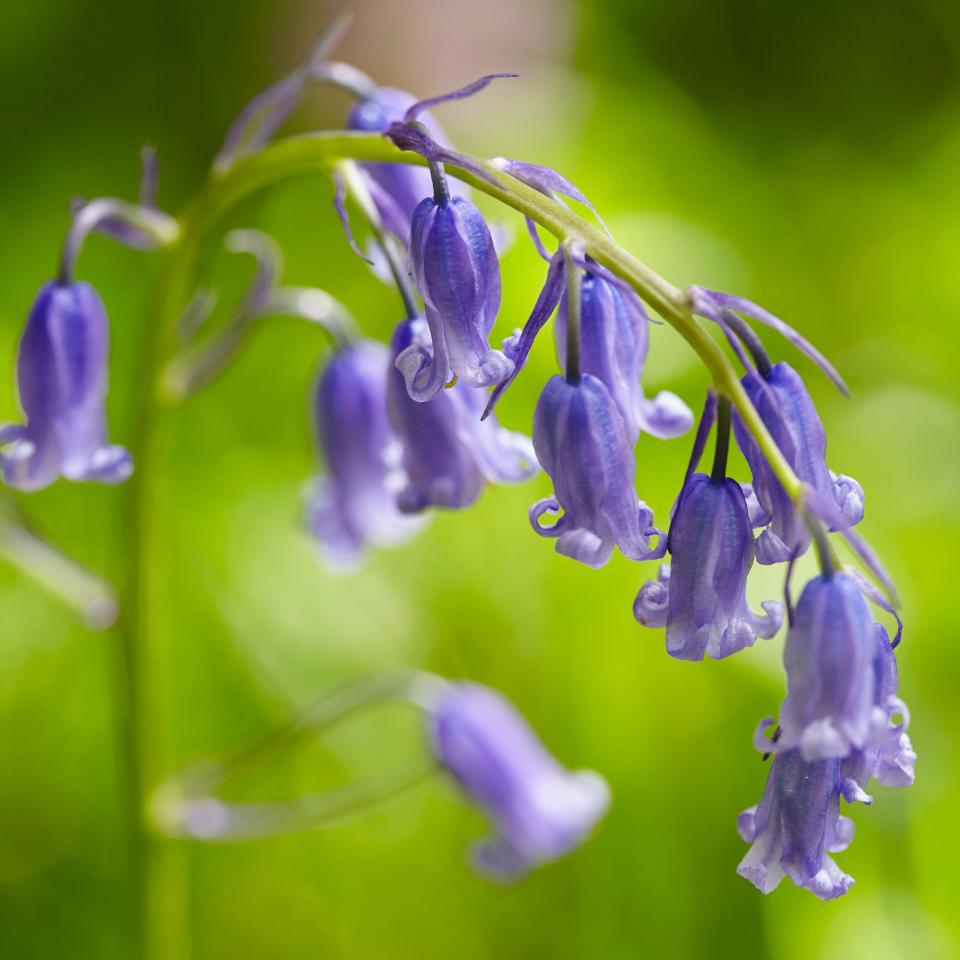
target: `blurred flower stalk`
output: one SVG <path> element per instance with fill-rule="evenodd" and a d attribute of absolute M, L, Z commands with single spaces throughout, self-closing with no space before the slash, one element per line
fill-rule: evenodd
<path fill-rule="evenodd" d="M 151 628 L 149 605 L 154 476 L 162 470 L 171 411 L 228 369 L 253 325 L 276 313 L 304 318 L 331 341 L 312 409 L 326 474 L 313 486 L 305 523 L 333 569 L 356 568 L 370 547 L 391 546 L 415 535 L 431 508 L 465 509 L 489 484 L 522 482 L 542 467 L 553 482 L 554 495 L 530 507 L 530 524 L 558 553 L 594 568 L 605 566 L 615 549 L 634 561 L 664 559 L 656 579 L 643 584 L 633 605 L 640 624 L 665 629 L 667 653 L 680 659 L 724 658 L 772 636 L 787 622 L 786 692 L 778 723 L 765 720 L 756 745 L 775 757 L 760 805 L 742 813 L 738 828 L 751 846 L 738 871 L 765 893 L 785 876 L 825 900 L 845 893 L 853 882 L 830 858 L 852 839 L 852 822 L 839 814 L 839 801 L 869 803 L 869 780 L 904 786 L 914 778 L 907 709 L 897 697 L 895 648 L 901 636 L 893 584 L 873 551 L 852 529 L 863 518 L 864 494 L 858 483 L 826 466 L 826 433 L 801 375 L 784 361 L 774 361 L 754 328 L 762 325 L 790 341 L 845 392 L 840 374 L 799 333 L 749 299 L 696 287 L 677 289 L 621 247 L 599 220 L 581 218 L 563 199 L 593 206 L 561 173 L 522 160 L 482 160 L 454 150 L 429 112 L 442 104 L 474 95 L 503 74 L 424 101 L 328 59 L 338 27 L 284 80 L 260 94 L 239 115 L 218 155 L 209 182 L 176 218 L 156 207 L 156 162 L 146 163 L 140 204 L 104 199 L 77 206 L 57 278 L 41 288 L 19 348 L 18 385 L 27 423 L 0 428 L 2 475 L 22 491 L 62 478 L 125 483 L 127 563 L 120 597 L 123 730 L 129 767 L 131 887 L 137 897 L 136 934 L 149 957 L 151 945 L 175 940 L 155 930 L 157 907 L 177 883 L 164 837 L 225 841 L 327 823 L 442 768 L 494 824 L 494 838 L 475 851 L 474 863 L 485 875 L 515 877 L 580 845 L 608 806 L 609 788 L 596 773 L 568 773 L 543 747 L 517 712 L 497 692 L 422 674 L 380 678 L 322 701 L 259 747 L 203 769 L 176 773 L 163 697 L 165 653 Z M 400 304 L 389 346 L 365 333 L 326 290 L 282 286 L 280 250 L 257 231 L 233 231 L 228 249 L 253 256 L 256 273 L 230 319 L 217 333 L 206 332 L 215 294 L 197 287 L 198 257 L 223 217 L 251 194 L 297 176 L 328 173 L 336 184 L 335 204 L 350 243 L 376 276 L 395 287 Z M 405 699 L 424 712 L 428 762 L 412 773 L 296 801 L 231 806 L 217 794 L 238 768 L 381 699 Z M 107 315 L 97 293 L 74 277 L 83 242 L 95 230 L 136 248 L 159 251 L 166 262 L 141 371 L 140 406 L 131 450 L 106 444 Z M 685 434 L 695 420 L 684 400 L 666 391 L 648 400 L 640 381 L 648 361 L 648 308 L 686 339 L 713 379 L 666 531 L 636 493 L 636 444 Z M 490 344 L 502 297 L 496 237 L 471 197 L 478 190 L 524 216 L 536 248 L 548 263 L 544 286 L 523 329 Z M 501 427 L 492 412 L 554 312 L 559 372 L 545 385 L 533 416 L 533 439 Z M 311 83 L 332 84 L 355 97 L 345 129 L 272 141 Z M 748 608 L 745 586 L 754 563 L 785 565 L 784 601 L 764 601 L 762 615 Z M 821 574 L 807 585 L 795 610 L 788 589 L 794 561 L 813 545 Z M 749 484 L 728 475 L 731 437 L 747 458 Z M 847 541 L 872 581 L 840 560 L 831 533 Z M 364 249 L 352 233 L 347 203 L 362 213 L 369 241 Z M 893 641 L 867 600 L 898 621 Z M 715 434 L 710 473 L 697 471 L 711 433 Z"/>

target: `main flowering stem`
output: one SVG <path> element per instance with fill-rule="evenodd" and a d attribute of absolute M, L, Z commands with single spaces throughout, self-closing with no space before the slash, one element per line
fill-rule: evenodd
<path fill-rule="evenodd" d="M 186 301 L 200 233 L 185 226 L 178 239 L 161 255 L 166 258 L 154 317 L 144 333 L 137 383 L 142 384 L 134 414 L 135 471 L 125 487 L 124 532 L 125 542 L 118 667 L 118 716 L 129 798 L 127 820 L 131 920 L 134 955 L 142 960 L 188 960 L 189 948 L 183 845 L 161 840 L 152 826 L 148 806 L 155 787 L 170 773 L 172 762 L 168 717 L 168 654 L 157 634 L 157 622 L 150 609 L 157 601 L 151 572 L 155 534 L 162 519 L 158 516 L 158 464 L 165 462 L 166 424 L 156 387 L 169 354 L 178 317 Z"/>

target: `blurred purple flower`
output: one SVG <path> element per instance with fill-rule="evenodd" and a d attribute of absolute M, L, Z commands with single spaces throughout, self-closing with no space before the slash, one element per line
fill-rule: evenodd
<path fill-rule="evenodd" d="M 433 400 L 451 378 L 451 372 L 471 387 L 483 387 L 502 382 L 513 371 L 513 363 L 501 352 L 490 348 L 488 338 L 500 307 L 501 295 L 500 269 L 491 234 L 480 212 L 470 201 L 457 197 L 448 197 L 439 201 L 429 197 L 421 202 L 414 214 L 411 249 L 415 280 L 424 303 L 430 334 L 430 345 L 414 343 L 397 357 L 397 367 L 403 374 L 410 396 L 419 401 Z"/>
<path fill-rule="evenodd" d="M 486 482 L 511 483 L 527 479 L 537 471 L 533 448 L 528 437 L 503 429 L 495 419 L 481 420 L 485 397 L 483 392 L 459 383 L 438 393 L 431 401 L 419 402 L 410 397 L 400 370 L 393 368 L 390 372 L 388 383 L 388 413 L 392 427 L 401 444 L 403 466 L 408 482 L 398 495 L 398 505 L 403 512 L 414 513 L 431 506 L 457 509 L 468 506 L 478 498 Z M 393 361 L 410 348 L 428 349 L 431 338 L 424 318 L 402 321 L 395 331 L 392 342 Z"/>
<path fill-rule="evenodd" d="M 515 708 L 492 689 L 469 683 L 454 684 L 436 705 L 429 721 L 434 753 L 469 798 L 489 815 L 497 836 L 476 846 L 473 862 L 479 871 L 501 881 L 517 878 L 538 865 L 562 857 L 583 842 L 609 807 L 609 790 L 603 778 L 590 771 L 568 772 L 551 756 Z"/>
<path fill-rule="evenodd" d="M 786 874 L 796 886 L 809 890 L 823 901 L 845 895 L 854 881 L 840 869 L 829 854 L 844 851 L 853 839 L 854 826 L 850 819 L 839 814 L 840 796 L 849 801 L 864 798 L 855 785 L 842 777 L 839 760 L 804 761 L 796 749 L 774 757 L 760 804 L 741 813 L 736 824 L 741 837 L 752 846 L 737 868 L 738 874 L 751 882 L 763 893 L 769 893 L 777 887 Z"/>
<path fill-rule="evenodd" d="M 534 416 L 534 447 L 540 463 L 553 481 L 556 496 L 539 501 L 530 508 L 530 522 L 539 535 L 558 539 L 556 551 L 593 567 L 604 566 L 616 545 L 631 560 L 662 558 L 666 548 L 665 538 L 653 525 L 653 513 L 636 495 L 634 487 L 635 463 L 624 420 L 603 382 L 588 373 L 574 384 L 557 375 L 551 378 L 541 395 Z M 565 511 L 552 527 L 542 527 L 539 520 L 546 512 L 556 512 Z M 659 537 L 657 548 L 650 547 L 652 537 Z"/>
<path fill-rule="evenodd" d="M 862 488 L 851 478 L 832 474 L 825 461 L 826 439 L 823 427 L 811 398 L 800 376 L 785 362 L 774 364 L 767 378 L 752 370 L 741 381 L 748 395 L 784 456 L 800 480 L 807 484 L 817 497 L 835 502 L 847 525 L 854 525 L 862 519 L 864 502 Z M 758 520 L 770 517 L 769 523 L 757 539 L 757 560 L 762 564 L 782 562 L 806 551 L 810 542 L 810 534 L 803 519 L 739 416 L 734 416 L 734 428 L 737 442 L 749 463 L 753 477 L 752 489 L 759 508 L 754 514 Z"/>
<path fill-rule="evenodd" d="M 318 441 L 328 473 L 319 479 L 308 509 L 307 525 L 322 546 L 332 567 L 347 569 L 358 564 L 368 546 L 387 546 L 404 542 L 423 525 L 420 519 L 401 514 L 396 504 L 396 495 L 406 482 L 399 464 L 401 448 L 388 423 L 386 400 L 390 355 L 386 345 L 367 339 L 340 348 L 325 367 L 317 383 L 314 409 Z"/>
<path fill-rule="evenodd" d="M 35 490 L 48 486 L 61 475 L 70 480 L 115 483 L 125 480 L 132 473 L 132 461 L 126 449 L 106 443 L 105 401 L 107 389 L 109 327 L 105 309 L 96 291 L 84 282 L 48 283 L 41 288 L 30 314 L 20 344 L 18 362 L 18 383 L 21 403 L 27 419 L 26 426 L 11 425 L 0 429 L 0 444 L 11 444 L 11 449 L 0 457 L 5 482 L 22 490 Z"/>
<path fill-rule="evenodd" d="M 686 482 L 678 498 L 669 531 L 668 544 L 672 562 L 662 567 L 659 580 L 647 582 L 638 593 L 633 610 L 639 623 L 654 628 L 666 626 L 667 653 L 681 660 L 702 660 L 705 654 L 717 660 L 752 645 L 758 635 L 766 639 L 774 636 L 783 623 L 783 604 L 774 600 L 761 603 L 765 616 L 752 613 L 746 601 L 746 582 L 754 557 L 753 536 L 743 492 L 732 478 L 716 482 L 700 472 Z"/>
<path fill-rule="evenodd" d="M 855 579 L 846 573 L 826 573 L 810 580 L 801 595 L 784 649 L 784 663 L 787 675 L 788 691 L 780 712 L 781 733 L 775 745 L 770 741 L 768 749 L 779 751 L 799 750 L 805 761 L 847 757 L 869 745 L 875 706 L 876 684 L 874 662 L 876 647 L 876 625 L 868 605 Z"/>
<path fill-rule="evenodd" d="M 582 279 L 581 311 L 580 364 L 583 372 L 594 375 L 604 383 L 624 418 L 628 437 L 634 444 L 642 431 L 662 439 L 674 438 L 686 432 L 693 423 L 692 411 L 679 397 L 668 391 L 659 392 L 652 400 L 645 397 L 641 381 L 649 347 L 649 320 L 642 304 L 635 294 L 625 292 L 589 270 Z M 567 352 L 567 294 L 563 293 L 554 327 L 559 363 L 565 368 Z"/>

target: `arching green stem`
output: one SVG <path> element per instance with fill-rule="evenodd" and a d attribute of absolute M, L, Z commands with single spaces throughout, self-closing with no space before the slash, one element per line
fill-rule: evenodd
<path fill-rule="evenodd" d="M 446 172 L 528 217 L 562 241 L 574 240 L 582 245 L 586 254 L 631 285 L 642 299 L 683 336 L 707 366 L 719 394 L 728 396 L 789 495 L 799 502 L 803 487 L 770 435 L 742 387 L 736 372 L 717 342 L 696 321 L 688 296 L 633 256 L 605 233 L 557 201 L 503 172 L 490 162 L 476 161 L 487 174 L 482 177 L 446 161 Z M 329 171 L 338 160 L 389 162 L 428 165 L 422 157 L 399 149 L 379 134 L 339 131 L 293 137 L 275 142 L 258 153 L 239 161 L 226 175 L 212 182 L 186 214 L 185 229 L 196 237 L 202 234 L 217 218 L 245 197 L 275 182 L 320 171 Z"/>

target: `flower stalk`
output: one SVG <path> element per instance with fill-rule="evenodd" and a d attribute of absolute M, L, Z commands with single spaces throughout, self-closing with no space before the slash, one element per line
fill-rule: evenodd
<path fill-rule="evenodd" d="M 579 382 L 581 375 L 580 351 L 583 271 L 570 255 L 568 256 L 566 272 L 566 286 L 567 302 L 566 317 L 567 321 L 566 356 L 566 380 L 572 384 Z M 572 244 L 567 243 L 569 253 Z"/>

